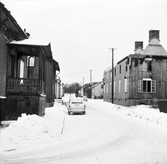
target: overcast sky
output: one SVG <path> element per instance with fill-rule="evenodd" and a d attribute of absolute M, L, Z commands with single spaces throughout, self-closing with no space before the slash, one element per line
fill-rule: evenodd
<path fill-rule="evenodd" d="M 61 70 L 59 75 L 63 83 L 73 83 L 71 82 L 85 83 L 90 82 L 90 70 L 92 70 L 92 81 L 102 81 L 104 70 L 111 66 L 111 53 L 109 48 L 116 48 L 114 58 L 115 64 L 124 57 L 134 53 L 134 41 L 144 41 L 144 49 L 148 44 L 149 30 L 160 30 L 160 42 L 167 51 L 167 0 L 0 0 L 11 13 L 23 30 L 25 27 L 28 33 L 29 32 L 32 38 L 46 40 L 51 43 L 52 50 L 54 59 L 59 62 L 60 70 Z"/>

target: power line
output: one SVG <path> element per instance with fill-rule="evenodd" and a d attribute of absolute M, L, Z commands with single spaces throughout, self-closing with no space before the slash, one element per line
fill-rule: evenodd
<path fill-rule="evenodd" d="M 74 74 L 70 74 L 61 76 L 62 77 L 72 76 L 79 75 L 81 74 L 90 72 L 90 70 L 87 70 L 87 71 L 75 73 Z M 106 68 L 107 66 L 103 67 L 97 68 L 94 69 L 90 69 L 93 71 L 95 71 Z"/>
<path fill-rule="evenodd" d="M 60 77 L 73 76 L 81 74 L 86 73 L 90 70 L 87 70 L 87 71 L 75 73 L 74 74 L 70 74 L 62 76 Z"/>

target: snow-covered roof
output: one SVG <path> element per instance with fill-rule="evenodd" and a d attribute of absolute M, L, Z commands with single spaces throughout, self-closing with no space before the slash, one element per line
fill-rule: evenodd
<path fill-rule="evenodd" d="M 144 50 L 142 54 L 145 55 L 167 55 L 167 51 L 164 49 L 162 45 L 151 45 L 149 44 Z"/>
<path fill-rule="evenodd" d="M 45 40 L 42 40 L 31 38 L 23 40 L 19 41 L 16 41 L 14 40 L 7 44 L 21 45 L 37 46 L 48 46 L 50 43 L 49 42 Z"/>
<path fill-rule="evenodd" d="M 91 87 L 92 88 L 93 88 L 102 83 L 102 81 L 100 82 L 98 82 Z"/>
<path fill-rule="evenodd" d="M 154 39 L 151 39 L 149 43 L 145 49 L 144 49 L 142 54 L 145 55 L 167 55 L 167 52 L 161 44 L 160 44 L 158 39 L 156 38 L 152 38 Z"/>
<path fill-rule="evenodd" d="M 106 72 L 112 69 L 113 68 L 109 67 L 103 72 Z"/>
<path fill-rule="evenodd" d="M 6 99 L 6 97 L 4 96 L 0 96 L 0 99 Z"/>

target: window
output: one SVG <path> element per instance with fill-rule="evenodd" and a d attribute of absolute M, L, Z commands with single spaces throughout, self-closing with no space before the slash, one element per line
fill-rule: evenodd
<path fill-rule="evenodd" d="M 22 60 L 20 60 L 20 78 L 24 78 L 24 61 Z M 23 84 L 23 79 L 21 79 L 20 84 Z"/>
<path fill-rule="evenodd" d="M 147 71 L 147 62 L 144 61 L 143 64 L 143 71 Z"/>
<path fill-rule="evenodd" d="M 114 82 L 114 94 L 116 90 L 116 82 Z"/>
<path fill-rule="evenodd" d="M 148 58 L 147 57 L 143 63 L 143 71 L 151 71 L 152 69 L 152 64 L 151 66 L 152 59 Z"/>
<path fill-rule="evenodd" d="M 148 79 L 139 80 L 138 83 L 138 92 L 141 93 L 156 93 L 156 81 L 148 78 Z"/>
<path fill-rule="evenodd" d="M 23 78 L 24 76 L 24 61 L 22 60 L 20 60 L 20 78 Z"/>
<path fill-rule="evenodd" d="M 125 77 L 124 82 L 124 86 L 125 84 L 124 89 L 125 93 L 127 93 L 127 79 Z"/>
<path fill-rule="evenodd" d="M 36 66 L 35 65 L 35 57 L 28 56 L 27 59 L 27 66 L 32 67 Z"/>
<path fill-rule="evenodd" d="M 128 69 L 127 64 L 125 68 L 126 72 L 127 72 Z"/>
<path fill-rule="evenodd" d="M 106 86 L 106 93 L 108 93 L 108 83 Z"/>
<path fill-rule="evenodd" d="M 121 81 L 119 79 L 119 86 L 118 91 L 120 94 L 121 90 Z"/>
<path fill-rule="evenodd" d="M 119 65 L 119 74 L 121 74 L 121 65 Z"/>

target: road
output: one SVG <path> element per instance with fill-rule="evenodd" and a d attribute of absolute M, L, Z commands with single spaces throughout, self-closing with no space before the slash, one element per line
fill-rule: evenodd
<path fill-rule="evenodd" d="M 59 139 L 54 142 L 50 143 L 46 143 L 39 146 L 30 148 L 26 150 L 20 150 L 6 153 L 3 157 L 3 163 L 18 164 L 87 164 L 135 164 L 167 164 L 167 129 L 156 125 L 146 123 L 141 120 L 125 115 L 113 109 L 104 109 L 103 106 L 98 106 L 87 102 L 87 111 L 86 115 L 68 115 L 66 110 L 64 107 L 64 124 L 62 129 L 62 133 Z"/>

